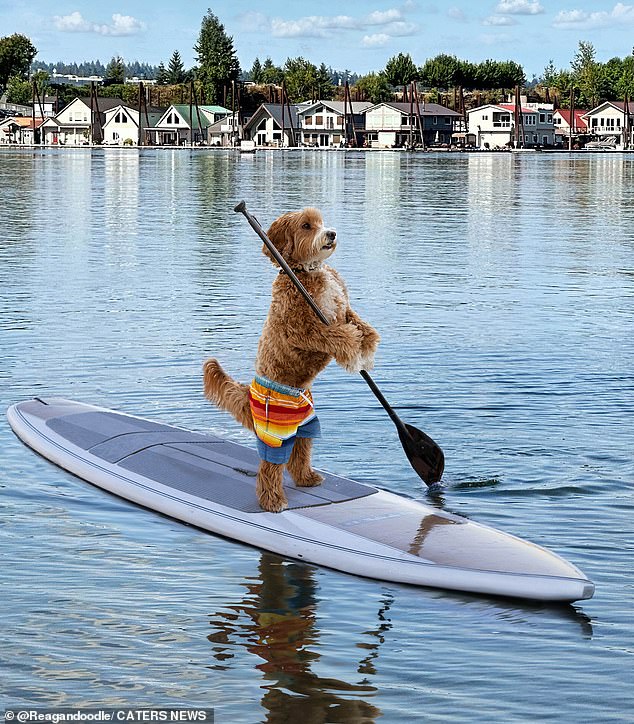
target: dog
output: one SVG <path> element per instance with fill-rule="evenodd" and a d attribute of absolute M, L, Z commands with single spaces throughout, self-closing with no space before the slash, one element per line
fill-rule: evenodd
<path fill-rule="evenodd" d="M 288 503 L 283 488 L 284 465 L 298 487 L 318 486 L 324 478 L 311 467 L 312 439 L 320 435 L 319 422 L 315 414 L 310 388 L 317 375 L 333 360 L 350 372 L 372 369 L 375 354 L 380 338 L 376 330 L 351 309 L 346 284 L 337 271 L 324 263 L 334 252 L 337 246 L 336 230 L 325 227 L 320 212 L 312 207 L 284 214 L 274 221 L 268 230 L 268 237 L 329 320 L 326 326 L 316 315 L 287 274 L 281 269 L 272 286 L 271 304 L 258 345 L 255 366 L 255 377 L 251 385 L 238 382 L 225 372 L 216 358 L 207 359 L 203 366 L 204 394 L 208 399 L 230 414 L 246 428 L 255 432 L 261 460 L 256 479 L 256 492 L 261 510 L 280 513 Z M 262 250 L 275 266 L 280 267 L 265 244 Z"/>

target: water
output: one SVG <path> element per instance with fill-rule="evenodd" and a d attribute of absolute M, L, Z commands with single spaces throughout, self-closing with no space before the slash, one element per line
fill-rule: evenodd
<path fill-rule="evenodd" d="M 283 210 L 318 205 L 341 239 L 333 261 L 348 281 L 354 307 L 383 334 L 374 377 L 406 421 L 424 430 L 442 445 L 447 459 L 444 490 L 433 503 L 547 546 L 574 562 L 597 584 L 595 599 L 572 606 L 548 606 L 385 584 L 299 563 L 203 533 L 113 497 L 65 473 L 26 449 L 0 420 L 2 570 L 2 702 L 6 706 L 183 705 L 215 707 L 217 722 L 631 721 L 633 703 L 633 561 L 634 265 L 634 156 L 614 154 L 560 155 L 260 152 L 254 157 L 215 152 L 64 149 L 41 151 L 3 150 L 0 156 L 0 399 L 4 406 L 31 396 L 60 395 L 253 444 L 248 434 L 202 399 L 200 367 L 204 357 L 215 353 L 236 377 L 248 381 L 274 274 L 246 222 L 231 209 L 242 197 L 265 225 Z M 324 433 L 314 454 L 319 467 L 430 500 L 406 459 L 391 424 L 360 378 L 332 366 L 314 387 Z"/>

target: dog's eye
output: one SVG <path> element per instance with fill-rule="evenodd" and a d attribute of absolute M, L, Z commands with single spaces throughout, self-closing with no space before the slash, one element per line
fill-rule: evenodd
<path fill-rule="evenodd" d="M 302 228 L 305 229 L 310 229 L 311 227 L 310 223 L 304 223 L 303 225 L 302 223 Z"/>

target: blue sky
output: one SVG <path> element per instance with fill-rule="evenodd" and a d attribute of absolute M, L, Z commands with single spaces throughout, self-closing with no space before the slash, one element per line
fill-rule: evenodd
<path fill-rule="evenodd" d="M 242 67 L 249 70 L 255 57 L 270 57 L 281 66 L 287 57 L 303 56 L 313 62 L 361 73 L 382 69 L 389 58 L 400 51 L 409 52 L 417 64 L 444 51 L 475 62 L 488 58 L 517 60 L 524 66 L 528 78 L 540 74 L 551 57 L 557 67 L 568 67 L 580 40 L 593 42 L 599 61 L 631 53 L 634 42 L 634 3 L 593 0 L 451 0 L 360 0 L 308 2 L 237 0 L 194 1 L 152 0 L 119 0 L 111 2 L 64 0 L 0 0 L 0 36 L 18 32 L 28 35 L 38 49 L 38 59 L 49 62 L 101 59 L 104 63 L 117 54 L 129 61 L 166 62 L 177 49 L 188 67 L 195 62 L 193 47 L 208 6 L 220 19 L 233 39 Z"/>

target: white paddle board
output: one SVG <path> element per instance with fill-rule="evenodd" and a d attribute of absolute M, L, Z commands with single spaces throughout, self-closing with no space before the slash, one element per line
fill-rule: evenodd
<path fill-rule="evenodd" d="M 544 548 L 495 529 L 384 490 L 324 472 L 325 482 L 314 488 L 297 488 L 288 477 L 284 479 L 289 508 L 280 514 L 261 511 L 255 493 L 255 475 L 259 461 L 256 451 L 218 437 L 201 434 L 102 408 L 58 398 L 34 399 L 13 405 L 7 412 L 9 423 L 19 438 L 45 458 L 92 484 L 135 503 L 206 530 L 292 558 L 375 579 L 470 592 L 547 601 L 573 601 L 592 597 L 595 587 L 578 568 Z"/>

